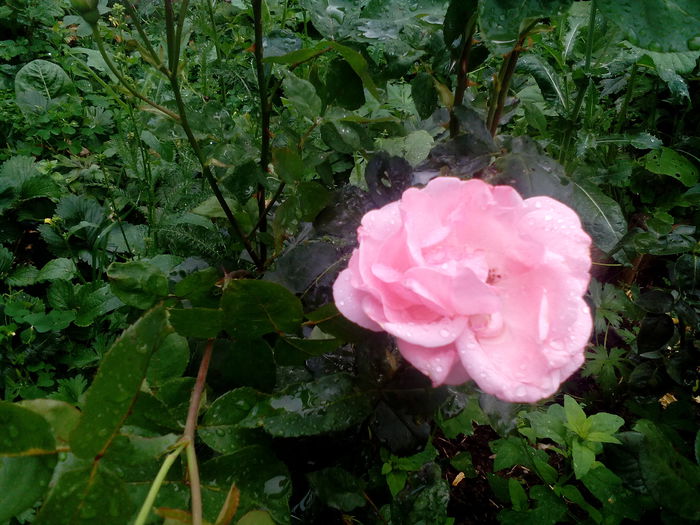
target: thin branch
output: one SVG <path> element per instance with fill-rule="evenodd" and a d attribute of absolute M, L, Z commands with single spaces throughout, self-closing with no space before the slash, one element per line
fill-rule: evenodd
<path fill-rule="evenodd" d="M 140 99 L 149 105 L 165 114 L 174 120 L 179 122 L 181 119 L 180 115 L 158 104 L 142 94 L 131 85 L 114 64 L 106 51 L 104 47 L 104 43 L 97 24 L 93 26 L 93 35 L 100 53 L 108 67 L 117 78 L 122 85 L 134 96 Z"/>
<path fill-rule="evenodd" d="M 151 43 L 141 23 L 137 12 L 130 0 L 125 0 L 123 4 L 127 10 L 142 40 L 145 47 L 145 51 L 150 55 L 152 61 L 158 68 L 162 72 L 167 75 L 168 73 L 167 69 L 161 62 L 159 57 Z"/>
<path fill-rule="evenodd" d="M 468 22 L 463 35 L 464 41 L 462 45 L 462 49 L 458 65 L 457 78 L 457 84 L 455 89 L 454 102 L 450 115 L 450 136 L 453 138 L 457 136 L 459 132 L 459 121 L 454 112 L 455 108 L 462 104 L 465 92 L 468 85 L 469 57 L 473 43 L 473 38 L 476 26 L 475 19 L 475 15 L 473 15 Z"/>
<path fill-rule="evenodd" d="M 245 235 L 221 191 L 204 154 L 190 126 L 185 105 L 180 88 L 178 71 L 179 57 L 179 49 L 170 41 L 176 37 L 176 33 L 173 29 L 172 24 L 174 20 L 172 12 L 172 0 L 165 0 L 166 10 L 166 34 L 168 41 L 168 50 L 173 49 L 173 55 L 169 57 L 170 69 L 169 79 L 180 115 L 180 123 L 201 166 L 202 171 L 226 217 L 237 236 L 243 244 L 245 249 L 258 269 L 263 269 L 265 257 L 257 255 L 248 237 Z"/>
<path fill-rule="evenodd" d="M 261 137 L 260 166 L 264 174 L 268 172 L 270 141 L 270 118 L 271 108 L 267 93 L 267 82 L 263 60 L 263 39 L 262 16 L 262 0 L 253 0 L 252 4 L 254 20 L 254 31 L 255 35 L 254 52 L 260 104 L 261 118 Z M 258 184 L 257 191 L 258 213 L 258 228 L 260 232 L 267 232 L 267 220 L 265 196 L 265 189 L 262 184 Z M 266 246 L 262 241 L 259 247 L 260 257 L 264 262 L 266 258 Z"/>
<path fill-rule="evenodd" d="M 195 384 L 191 394 L 187 418 L 183 435 L 183 440 L 187 445 L 186 451 L 191 494 L 191 503 L 192 525 L 202 525 L 202 506 L 201 485 L 195 447 L 195 434 L 201 399 L 212 354 L 214 343 L 214 339 L 209 339 L 207 343 L 203 354 Z"/>

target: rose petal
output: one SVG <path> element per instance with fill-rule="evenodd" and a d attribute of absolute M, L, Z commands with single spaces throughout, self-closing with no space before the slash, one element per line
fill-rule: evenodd
<path fill-rule="evenodd" d="M 457 355 L 455 346 L 452 344 L 440 347 L 428 348 L 410 343 L 401 339 L 397 339 L 397 345 L 403 357 L 417 369 L 430 378 L 434 386 L 438 386 L 445 383 L 446 379 L 453 374 L 455 378 L 459 379 L 461 375 L 460 369 L 463 369 Z M 453 372 L 456 364 L 457 370 Z"/>
<path fill-rule="evenodd" d="M 448 318 L 443 318 L 429 322 L 422 321 L 418 315 L 401 322 L 379 322 L 384 330 L 402 340 L 421 346 L 431 348 L 435 348 L 447 345 L 454 342 L 460 335 L 467 325 L 467 318 L 461 317 L 452 319 Z"/>
<path fill-rule="evenodd" d="M 440 306 L 450 315 L 470 315 L 495 312 L 500 306 L 500 301 L 490 286 L 482 281 L 469 268 L 463 268 L 456 277 L 448 275 L 436 269 L 427 267 L 410 268 L 405 274 L 405 286 L 417 294 Z"/>
<path fill-rule="evenodd" d="M 379 209 L 372 210 L 366 213 L 362 219 L 361 226 L 357 232 L 368 236 L 378 240 L 383 240 L 396 234 L 402 227 L 402 223 L 399 206 L 399 202 L 392 202 Z"/>
<path fill-rule="evenodd" d="M 340 273 L 333 286 L 333 294 L 335 303 L 339 311 L 347 318 L 353 322 L 365 328 L 375 331 L 381 331 L 382 327 L 366 315 L 362 306 L 362 299 L 365 294 L 352 286 L 352 270 L 346 269 Z"/>

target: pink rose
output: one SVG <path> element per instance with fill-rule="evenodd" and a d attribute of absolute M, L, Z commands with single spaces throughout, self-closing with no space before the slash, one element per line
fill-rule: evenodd
<path fill-rule="evenodd" d="M 344 316 L 369 330 L 386 331 L 395 336 L 402 355 L 436 385 L 459 384 L 472 378 L 483 391 L 510 402 L 533 402 L 549 396 L 584 362 L 584 349 L 593 327 L 589 309 L 582 297 L 589 283 L 591 238 L 583 231 L 577 214 L 567 206 L 547 196 L 524 199 L 511 186 L 492 186 L 478 179 L 466 180 L 439 176 L 420 189 L 410 187 L 398 201 L 366 213 L 358 230 L 359 247 L 353 251 L 348 268 L 341 272 L 333 287 L 335 303 Z"/>

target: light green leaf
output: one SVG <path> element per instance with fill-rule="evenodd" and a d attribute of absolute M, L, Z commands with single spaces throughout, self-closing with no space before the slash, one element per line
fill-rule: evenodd
<path fill-rule="evenodd" d="M 48 262 L 39 272 L 36 279 L 37 282 L 46 281 L 63 280 L 70 281 L 77 273 L 77 269 L 74 262 L 70 259 L 64 258 L 56 258 Z"/>
<path fill-rule="evenodd" d="M 287 72 L 283 81 L 282 85 L 287 102 L 290 105 L 303 116 L 314 122 L 321 115 L 322 102 L 316 91 L 314 85 L 310 82 L 300 78 L 291 72 Z"/>

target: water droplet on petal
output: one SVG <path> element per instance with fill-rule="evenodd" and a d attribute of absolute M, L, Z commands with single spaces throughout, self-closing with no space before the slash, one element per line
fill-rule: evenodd
<path fill-rule="evenodd" d="M 451 334 L 450 333 L 447 329 L 441 329 L 439 333 L 441 337 L 446 338 L 450 337 Z"/>

